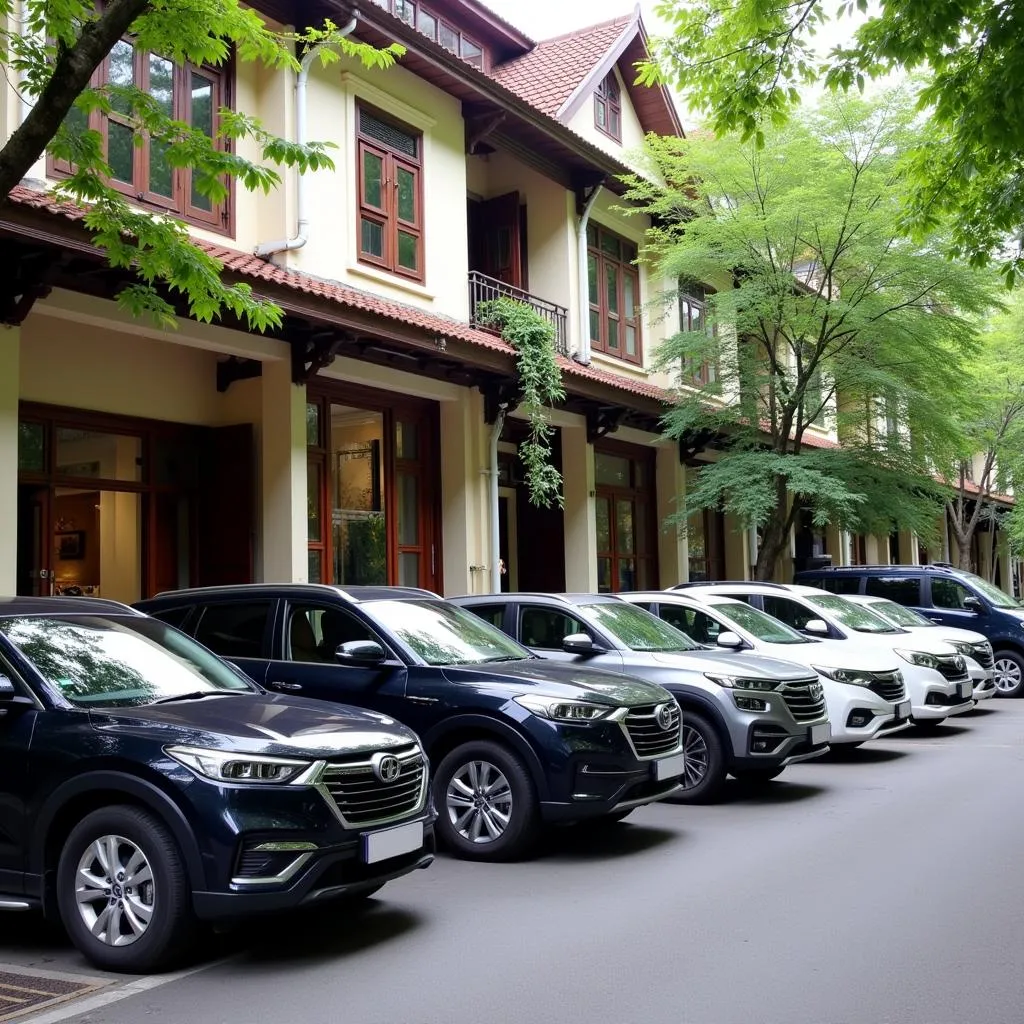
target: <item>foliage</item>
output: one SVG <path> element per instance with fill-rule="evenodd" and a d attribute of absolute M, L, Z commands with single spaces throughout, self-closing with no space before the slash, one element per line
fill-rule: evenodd
<path fill-rule="evenodd" d="M 763 148 L 736 137 L 650 140 L 650 176 L 629 178 L 627 198 L 660 222 L 643 254 L 666 278 L 726 285 L 709 296 L 709 322 L 715 329 L 680 333 L 662 345 L 657 362 L 675 381 L 675 400 L 664 419 L 664 430 L 673 439 L 707 432 L 726 436 L 729 445 L 718 462 L 704 468 L 679 520 L 701 507 L 720 506 L 763 533 L 757 564 L 758 578 L 771 577 L 802 507 L 817 521 L 860 532 L 914 529 L 928 534 L 937 513 L 936 494 L 927 481 L 934 460 L 954 443 L 949 414 L 962 387 L 962 361 L 973 349 L 976 317 L 992 303 L 992 285 L 980 273 L 945 258 L 939 233 L 920 244 L 897 234 L 898 155 L 913 143 L 912 111 L 903 96 L 894 95 L 877 104 L 849 98 L 766 130 Z M 705 362 L 717 367 L 713 384 L 699 384 L 692 369 Z M 834 425 L 841 442 L 836 448 L 815 429 Z"/>
<path fill-rule="evenodd" d="M 333 167 L 324 142 L 301 146 L 273 136 L 253 116 L 221 109 L 216 140 L 167 114 L 155 98 L 133 86 L 92 83 L 94 73 L 120 38 L 130 33 L 136 47 L 158 53 L 178 63 L 221 66 L 231 59 L 259 62 L 274 69 L 297 71 L 296 48 L 318 46 L 317 59 L 327 65 L 347 55 L 370 67 L 389 67 L 403 50 L 396 45 L 380 50 L 342 35 L 333 23 L 297 34 L 272 31 L 257 13 L 237 0 L 89 0 L 22 0 L 20 15 L 13 0 L 0 0 L 0 42 L 8 52 L 7 66 L 22 96 L 34 106 L 0 151 L 0 197 L 6 198 L 44 152 L 75 165 L 74 173 L 55 188 L 56 194 L 88 208 L 85 222 L 113 267 L 133 268 L 138 282 L 122 290 L 119 299 L 134 314 L 151 314 L 166 325 L 175 323 L 175 292 L 197 320 L 208 321 L 228 310 L 258 331 L 280 324 L 278 308 L 256 298 L 246 284 L 227 285 L 221 278 L 221 263 L 194 244 L 180 220 L 138 211 L 110 184 L 102 134 L 86 126 L 90 114 L 116 111 L 134 127 L 136 146 L 147 136 L 173 168 L 191 168 L 194 190 L 216 203 L 227 195 L 229 178 L 248 190 L 268 192 L 281 183 L 279 167 L 295 167 L 300 173 Z M 253 160 L 241 154 L 244 149 L 257 153 Z"/>
<path fill-rule="evenodd" d="M 506 296 L 480 304 L 477 315 L 481 323 L 498 327 L 504 340 L 514 347 L 517 354 L 517 368 L 523 408 L 527 415 L 531 434 L 519 445 L 519 457 L 523 463 L 531 503 L 539 507 L 562 506 L 561 475 L 551 463 L 551 439 L 554 432 L 546 410 L 566 397 L 555 355 L 555 330 L 553 324 L 527 305 Z"/>
<path fill-rule="evenodd" d="M 1020 117 L 1019 98 L 1024 90 L 1024 7 L 995 0 L 961 0 L 956 4 L 925 0 L 877 0 L 844 0 L 836 6 L 821 0 L 662 0 L 657 10 L 673 31 L 658 49 L 658 61 L 641 68 L 641 79 L 649 83 L 665 76 L 679 85 L 697 108 L 710 113 L 716 132 L 738 131 L 762 144 L 766 126 L 779 127 L 815 82 L 836 90 L 865 89 L 865 81 L 903 70 L 920 76 L 924 82 L 918 96 L 919 107 L 928 117 L 928 127 L 910 150 L 905 186 L 908 198 L 904 223 L 920 238 L 942 223 L 953 223 L 948 241 L 954 253 L 982 266 L 1010 238 L 1013 249 L 1003 251 L 1003 269 L 1009 284 L 1024 268 L 1024 173 L 1024 119 Z M 815 50 L 816 34 L 830 20 L 849 27 L 849 39 L 824 54 Z"/>

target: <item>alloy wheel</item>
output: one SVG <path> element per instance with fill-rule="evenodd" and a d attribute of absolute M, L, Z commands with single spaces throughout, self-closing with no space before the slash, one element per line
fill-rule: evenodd
<path fill-rule="evenodd" d="M 684 720 L 683 731 L 683 746 L 685 758 L 683 781 L 684 788 L 692 788 L 700 784 L 704 779 L 707 773 L 709 764 L 709 754 L 707 744 L 702 734 L 691 726 L 686 725 Z"/>
<path fill-rule="evenodd" d="M 997 690 L 1001 693 L 1013 693 L 1021 686 L 1022 678 L 1022 671 L 1020 665 L 1009 659 L 996 659 L 994 666 L 994 680 Z"/>
<path fill-rule="evenodd" d="M 75 896 L 82 920 L 93 937 L 105 945 L 121 947 L 131 945 L 145 934 L 152 920 L 155 901 L 155 886 L 152 868 L 143 851 L 132 841 L 118 835 L 105 835 L 91 842 L 80 858 L 76 873 Z"/>
<path fill-rule="evenodd" d="M 461 766 L 453 775 L 446 790 L 446 806 L 448 815 L 454 829 L 467 841 L 477 844 L 494 842 L 504 834 L 510 823 L 513 805 L 511 786 L 501 770 L 487 761 L 473 760 Z"/>

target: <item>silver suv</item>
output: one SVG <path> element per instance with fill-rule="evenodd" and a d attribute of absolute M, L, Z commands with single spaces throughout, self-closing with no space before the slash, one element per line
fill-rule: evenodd
<path fill-rule="evenodd" d="M 699 644 L 649 612 L 611 595 L 517 593 L 456 598 L 452 601 L 497 626 L 541 657 L 619 671 L 660 684 L 671 692 L 682 708 L 686 768 L 681 792 L 672 798 L 691 803 L 711 803 L 720 793 L 727 775 L 759 784 L 776 778 L 788 764 L 819 756 L 829 748 L 830 728 L 822 686 L 815 674 L 802 665 L 754 655 L 738 663 L 735 658 Z"/>

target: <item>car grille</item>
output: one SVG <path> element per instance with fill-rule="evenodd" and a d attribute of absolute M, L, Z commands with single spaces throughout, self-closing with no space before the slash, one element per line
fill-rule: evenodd
<path fill-rule="evenodd" d="M 796 721 L 803 722 L 814 720 L 825 716 L 826 705 L 822 686 L 818 681 L 802 680 L 798 682 L 787 683 L 780 692 L 791 714 Z"/>
<path fill-rule="evenodd" d="M 994 665 L 994 657 L 993 650 L 990 644 L 986 643 L 980 643 L 972 646 L 972 657 L 983 669 L 992 669 Z"/>
<path fill-rule="evenodd" d="M 631 743 L 638 757 L 644 759 L 656 757 L 676 750 L 680 746 L 681 712 L 676 702 L 672 701 L 668 704 L 669 724 L 667 728 L 658 723 L 658 709 L 663 705 L 654 705 L 632 708 L 626 716 L 624 724 Z"/>
<path fill-rule="evenodd" d="M 966 680 L 968 677 L 965 660 L 959 656 L 945 656 L 937 658 L 938 666 L 938 670 L 945 679 L 952 682 L 960 682 Z"/>
<path fill-rule="evenodd" d="M 393 781 L 385 782 L 378 777 L 372 760 L 361 754 L 358 760 L 328 763 L 323 773 L 321 786 L 344 824 L 351 827 L 362 827 L 394 821 L 413 814 L 423 806 L 426 795 L 426 763 L 421 749 L 417 745 L 380 753 L 397 757 L 401 770 Z"/>
<path fill-rule="evenodd" d="M 897 671 L 890 673 L 876 673 L 873 681 L 868 688 L 883 699 L 892 703 L 896 703 L 905 699 L 906 693 L 901 673 Z"/>

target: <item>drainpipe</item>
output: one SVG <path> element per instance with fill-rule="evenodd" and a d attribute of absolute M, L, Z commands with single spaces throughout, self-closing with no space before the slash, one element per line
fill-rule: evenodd
<path fill-rule="evenodd" d="M 499 486 L 498 457 L 498 446 L 506 415 L 507 406 L 503 403 L 499 408 L 498 414 L 492 429 L 490 440 L 490 498 L 491 514 L 490 518 L 491 532 L 491 592 L 497 594 L 501 593 L 500 549 Z"/>
<path fill-rule="evenodd" d="M 579 311 L 580 337 L 574 359 L 585 366 L 591 362 L 591 341 L 589 327 L 589 318 L 590 314 L 587 231 L 591 211 L 601 189 L 601 185 L 597 184 L 593 189 L 585 204 L 577 229 L 578 280 L 579 288 Z"/>
<path fill-rule="evenodd" d="M 309 73 L 313 62 L 323 48 L 332 46 L 336 38 L 349 36 L 357 25 L 357 19 L 354 15 L 347 24 L 335 35 L 311 47 L 303 56 L 295 87 L 296 121 L 296 143 L 304 146 L 307 142 L 307 89 Z M 297 230 L 295 236 L 288 239 L 262 243 L 254 249 L 255 255 L 265 257 L 276 253 L 297 250 L 306 244 L 309 234 L 309 220 L 306 175 L 300 173 L 297 180 Z"/>

